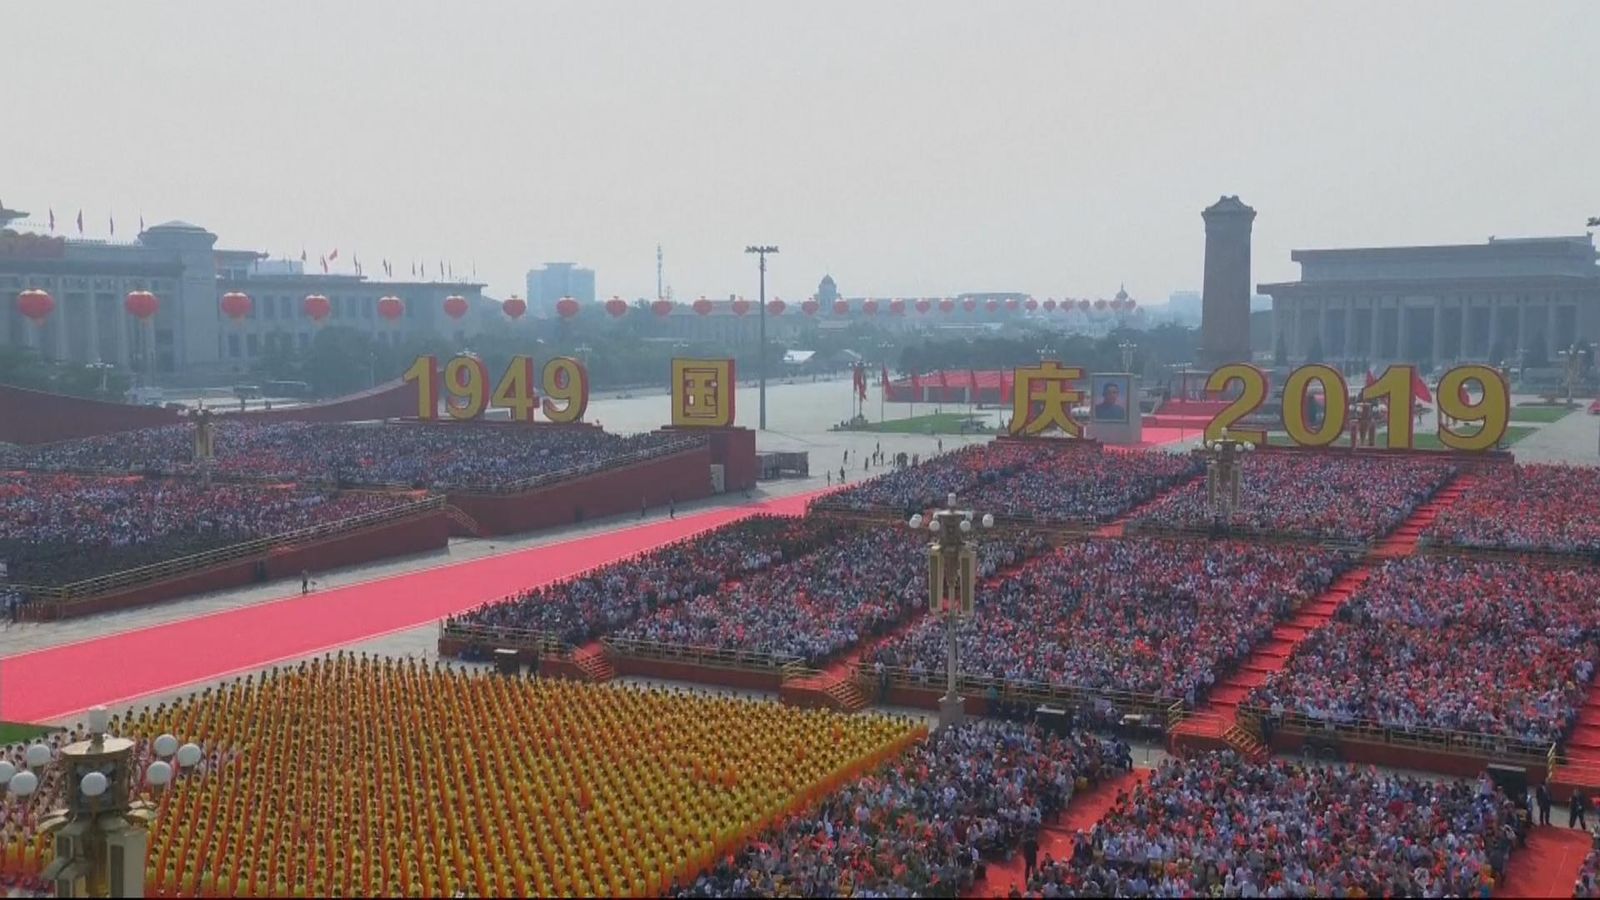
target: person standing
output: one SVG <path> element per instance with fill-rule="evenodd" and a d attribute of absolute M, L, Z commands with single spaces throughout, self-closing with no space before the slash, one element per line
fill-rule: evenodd
<path fill-rule="evenodd" d="M 308 595 L 311 581 L 308 570 L 303 570 L 301 579 L 302 583 L 302 595 Z"/>
<path fill-rule="evenodd" d="M 1550 826 L 1550 815 L 1552 800 L 1547 780 L 1538 784 L 1535 797 L 1538 810 L 1538 824 L 1542 826 Z"/>
<path fill-rule="evenodd" d="M 1030 833 L 1023 845 L 1023 851 L 1025 866 L 1025 881 L 1031 879 L 1037 868 L 1039 845 L 1035 834 Z"/>
<path fill-rule="evenodd" d="M 1581 788 L 1574 790 L 1569 803 L 1569 817 L 1568 828 L 1574 828 L 1582 827 L 1587 831 L 1586 814 L 1588 800 Z"/>

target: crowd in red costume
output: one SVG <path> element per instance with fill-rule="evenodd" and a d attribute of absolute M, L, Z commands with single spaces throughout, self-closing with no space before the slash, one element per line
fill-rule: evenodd
<path fill-rule="evenodd" d="M 1600 502 L 1600 468 L 1584 466 L 1520 464 L 1505 470 L 1485 471 L 1460 498 L 1443 510 L 1423 535 L 1430 542 L 1485 549 L 1600 554 L 1600 518 L 1594 515 L 1595 504 Z"/>
<path fill-rule="evenodd" d="M 1244 457 L 1239 500 L 1230 524 L 1234 529 L 1267 535 L 1288 534 L 1323 539 L 1368 541 L 1391 531 L 1443 485 L 1456 469 L 1449 462 L 1410 458 L 1386 458 L 1273 451 L 1258 451 Z M 1138 524 L 1162 528 L 1209 529 L 1220 524 L 1203 478 L 1166 497 L 1136 517 Z"/>
<path fill-rule="evenodd" d="M 1334 618 L 1298 644 L 1285 669 L 1275 674 L 1246 701 L 1276 714 L 1293 713 L 1332 723 L 1373 722 L 1398 730 L 1444 729 L 1522 741 L 1541 747 L 1559 739 L 1575 722 L 1600 657 L 1600 570 L 1551 568 L 1517 563 L 1433 557 L 1416 557 L 1387 563 L 1341 607 Z"/>
<path fill-rule="evenodd" d="M 1139 540 L 1094 540 L 1069 545 L 980 590 L 976 615 L 959 627 L 962 673 L 1009 681 L 1067 685 L 1101 692 L 1130 692 L 1198 702 L 1210 685 L 1230 671 L 1279 622 L 1351 564 L 1347 555 L 1302 546 Z M 943 677 L 945 654 L 944 622 L 932 618 L 872 651 L 873 660 L 929 680 Z"/>

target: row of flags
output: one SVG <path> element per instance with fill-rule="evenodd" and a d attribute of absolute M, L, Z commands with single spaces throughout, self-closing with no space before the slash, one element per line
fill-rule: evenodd
<path fill-rule="evenodd" d="M 75 220 L 77 232 L 82 237 L 85 233 L 84 214 L 81 208 L 77 212 Z M 52 207 L 48 211 L 48 228 L 51 234 L 56 233 L 57 225 L 56 216 Z M 114 214 L 108 214 L 108 229 L 111 236 L 115 236 L 116 232 Z M 143 232 L 145 228 L 145 221 L 141 213 L 139 217 L 139 231 Z"/>
<path fill-rule="evenodd" d="M 324 274 L 329 273 L 331 263 L 339 259 L 339 249 L 335 249 L 319 257 L 319 263 Z M 441 261 L 438 264 L 438 277 L 442 280 L 455 280 L 453 264 Z M 413 279 L 428 277 L 428 267 L 426 263 L 411 262 L 410 274 Z M 385 258 L 380 260 L 380 269 L 386 278 L 394 278 L 395 270 L 393 263 Z M 357 275 L 364 275 L 364 269 L 357 255 L 352 254 L 352 265 Z M 309 264 L 309 253 L 303 248 L 300 254 L 300 262 Z M 476 267 L 473 261 L 470 277 L 476 278 Z"/>

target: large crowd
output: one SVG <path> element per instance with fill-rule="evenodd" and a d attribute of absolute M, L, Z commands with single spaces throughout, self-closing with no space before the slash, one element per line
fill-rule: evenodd
<path fill-rule="evenodd" d="M 309 480 L 351 484 L 396 484 L 420 488 L 495 490 L 556 473 L 575 474 L 603 469 L 636 454 L 665 452 L 703 440 L 683 433 L 655 432 L 623 437 L 587 425 L 522 427 L 491 424 L 401 425 L 287 422 L 273 423 L 215 422 L 213 473 L 222 479 Z M 198 469 L 194 454 L 195 426 L 186 424 L 98 436 L 38 447 L 10 449 L 0 461 L 12 466 L 61 471 L 109 471 L 140 473 L 192 473 Z"/>
<path fill-rule="evenodd" d="M 1227 674 L 1282 620 L 1352 563 L 1347 555 L 1304 546 L 1130 539 L 1087 541 L 1069 545 L 980 590 L 975 617 L 962 623 L 958 636 L 962 674 L 1006 681 L 1067 685 L 1101 693 L 1130 692 L 1198 703 L 1210 685 Z M 929 620 L 874 649 L 871 662 L 907 669 L 913 677 L 932 681 L 944 675 L 946 650 L 943 623 Z"/>
<path fill-rule="evenodd" d="M 752 517 L 629 559 L 613 563 L 561 582 L 537 588 L 483 606 L 446 621 L 446 627 L 463 626 L 539 631 L 571 644 L 586 642 L 660 609 L 715 591 L 723 584 L 802 557 L 844 533 L 847 527 L 827 519 L 762 516 Z"/>
<path fill-rule="evenodd" d="M 1006 517 L 1053 523 L 1111 520 L 1162 491 L 1197 474 L 1202 467 L 1193 457 L 1152 451 L 1106 451 L 1098 446 L 1063 442 L 999 442 L 971 445 L 905 469 L 899 469 L 831 495 L 820 505 L 855 510 L 890 510 L 908 515 L 945 502 L 949 493 L 955 493 L 961 502 Z"/>
<path fill-rule="evenodd" d="M 1585 858 L 1575 882 L 1573 894 L 1573 898 L 1600 898 L 1600 833 L 1593 838 L 1594 843 Z"/>
<path fill-rule="evenodd" d="M 676 897 L 964 897 L 990 861 L 1008 856 L 1021 842 L 1057 817 L 1076 791 L 1130 768 L 1131 756 L 1126 745 L 1085 734 L 1065 738 L 1043 733 L 1034 726 L 978 720 L 939 730 L 926 740 L 822 800 L 818 805 L 783 821 L 674 891 Z"/>
<path fill-rule="evenodd" d="M 1386 563 L 1339 609 L 1335 617 L 1298 644 L 1286 667 L 1273 675 L 1246 700 L 1276 716 L 1291 713 L 1334 723 L 1369 722 L 1400 730 L 1441 729 L 1546 745 L 1559 739 L 1575 722 L 1600 658 L 1600 570 L 1551 567 L 1457 558 L 1417 557 Z"/>
<path fill-rule="evenodd" d="M 1313 454 L 1282 451 L 1260 451 L 1244 456 L 1238 502 L 1230 523 L 1221 523 L 1203 478 L 1159 500 L 1135 519 L 1138 524 L 1149 527 L 1211 530 L 1225 524 L 1238 531 L 1260 534 L 1288 534 L 1319 539 L 1368 541 L 1390 532 L 1449 480 L 1455 469 L 1449 462 L 1412 458 L 1383 458 L 1357 455 Z"/>
<path fill-rule="evenodd" d="M 542 679 L 510 679 L 406 659 L 377 659 L 347 653 L 246 678 L 113 721 L 112 731 L 145 743 L 164 733 L 202 742 L 207 759 L 168 789 L 150 835 L 148 892 L 156 896 L 660 896 L 676 880 L 684 884 L 780 816 L 799 811 L 913 744 L 927 729 L 902 717 L 841 714 L 663 688 L 641 689 Z M 44 859 L 48 840 L 31 811 L 7 831 L 0 859 Z M 309 747 L 329 764 L 305 765 Z M 32 810 L 49 809 L 42 791 Z"/>
<path fill-rule="evenodd" d="M 87 477 L 63 474 L 0 472 L 0 560 L 7 580 L 20 584 L 51 585 L 165 561 L 259 538 L 271 537 L 401 506 L 411 499 L 403 495 L 322 491 L 221 483 L 208 489 L 193 480 L 142 477 Z"/>
<path fill-rule="evenodd" d="M 617 633 L 622 638 L 701 648 L 737 649 L 816 664 L 853 645 L 888 632 L 917 609 L 927 607 L 926 541 L 903 527 L 881 526 L 853 530 L 836 541 L 798 560 L 761 572 L 723 589 L 657 610 Z M 979 545 L 978 575 L 985 578 L 1049 549 L 1045 539 L 1022 533 L 986 540 Z"/>
<path fill-rule="evenodd" d="M 1337 897 L 1487 897 L 1503 875 L 1506 862 L 1523 835 L 1517 805 L 1484 776 L 1474 781 L 1430 781 L 1368 768 L 1314 767 L 1280 760 L 1256 764 L 1225 752 L 1165 761 L 1149 781 L 1122 796 L 1090 833 L 1080 836 L 1069 859 L 1046 859 L 1030 883 L 1031 894 L 1046 897 L 1112 896 Z"/>
<path fill-rule="evenodd" d="M 1593 511 L 1600 498 L 1600 468 L 1585 466 L 1520 464 L 1507 469 L 1487 471 L 1476 478 L 1470 487 L 1438 516 L 1423 535 L 1430 542 L 1485 549 L 1600 554 L 1600 519 Z"/>

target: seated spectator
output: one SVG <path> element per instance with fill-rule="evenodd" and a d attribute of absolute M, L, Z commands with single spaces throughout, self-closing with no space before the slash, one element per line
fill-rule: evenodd
<path fill-rule="evenodd" d="M 704 872 L 675 896 L 689 898 L 756 896 L 965 897 L 983 861 L 1003 858 L 1043 824 L 1055 820 L 1076 791 L 1116 775 L 1126 747 L 1085 733 L 1065 739 L 1045 734 L 1030 726 L 979 720 L 938 731 L 903 754 L 824 799 L 817 807 L 784 820 Z"/>
<path fill-rule="evenodd" d="M 1531 742 L 1540 753 L 1574 725 L 1600 658 L 1600 570 L 1555 568 L 1455 558 L 1418 557 L 1390 562 L 1369 579 L 1331 620 L 1299 643 L 1284 669 L 1274 674 L 1245 701 L 1279 714 L 1294 713 L 1334 723 L 1369 722 L 1404 731 L 1435 728 Z"/>
<path fill-rule="evenodd" d="M 1575 883 L 1573 898 L 1600 898 L 1600 834 L 1596 834 L 1593 840 L 1593 844 L 1586 857 Z"/>
<path fill-rule="evenodd" d="M 698 445 L 705 438 L 684 433 L 655 432 L 623 437 L 588 426 L 511 427 L 478 423 L 382 425 L 288 422 L 264 423 L 222 419 L 214 425 L 215 445 L 214 474 L 225 479 L 321 481 L 350 484 L 398 484 L 421 488 L 503 490 L 535 478 L 597 471 L 642 454 L 661 454 Z M 90 471 L 111 470 L 159 474 L 191 474 L 198 470 L 193 455 L 194 426 L 185 424 L 98 436 L 11 452 L 8 464 L 39 470 Z"/>
<path fill-rule="evenodd" d="M 976 615 L 960 625 L 958 635 L 962 673 L 999 680 L 1073 686 L 1093 691 L 1130 692 L 1198 703 L 1212 683 L 1227 675 L 1275 625 L 1324 588 L 1352 562 L 1347 556 L 1309 547 L 1228 542 L 1204 543 L 1157 540 L 1095 540 L 1070 544 L 979 591 Z M 912 676 L 943 682 L 946 654 L 945 623 L 930 619 L 871 651 L 871 662 L 907 669 Z"/>
<path fill-rule="evenodd" d="M 1488 549 L 1600 554 L 1600 519 L 1592 512 L 1600 497 L 1600 468 L 1586 466 L 1518 464 L 1506 470 L 1497 470 L 1478 476 L 1463 494 L 1443 510 L 1423 534 L 1429 542 Z"/>
<path fill-rule="evenodd" d="M 1252 452 L 1244 457 L 1239 502 L 1228 525 L 1239 530 L 1262 533 L 1292 534 L 1306 537 L 1367 542 L 1388 533 L 1432 496 L 1456 470 L 1449 462 L 1407 458 L 1269 451 Z M 1134 518 L 1141 526 L 1207 530 L 1220 524 L 1203 478 L 1164 498 Z"/>
<path fill-rule="evenodd" d="M 903 527 L 858 528 L 812 554 L 683 603 L 662 608 L 618 632 L 618 637 L 700 648 L 738 649 L 818 664 L 845 649 L 890 630 L 928 602 L 925 540 Z M 979 546 L 979 576 L 986 577 L 1049 549 L 1039 536 L 1024 533 L 985 540 Z"/>
<path fill-rule="evenodd" d="M 403 506 L 415 499 L 401 494 L 339 493 L 232 484 L 206 488 L 196 481 L 139 477 L 102 478 L 13 472 L 0 474 L 0 557 L 12 584 L 55 585 L 174 559 L 256 539 L 267 538 Z"/>
<path fill-rule="evenodd" d="M 914 467 L 893 471 L 832 494 L 818 503 L 818 507 L 861 511 L 889 509 L 907 516 L 945 502 L 949 494 L 954 493 L 964 500 L 975 487 L 998 480 L 1023 469 L 1030 458 L 1039 452 L 1032 445 L 1014 442 L 995 442 L 965 446 L 948 454 L 934 457 Z"/>
<path fill-rule="evenodd" d="M 1252 764 L 1227 751 L 1164 761 L 1152 778 L 1118 800 L 1068 859 L 1046 861 L 1029 884 L 1031 894 L 1048 897 L 1299 896 L 1391 896 L 1446 897 L 1489 896 L 1518 838 L 1517 804 L 1483 775 L 1475 781 L 1426 781 L 1367 768 L 1315 767 L 1282 761 Z"/>
<path fill-rule="evenodd" d="M 548 633 L 569 644 L 583 643 L 612 631 L 650 612 L 714 591 L 725 582 L 801 558 L 845 533 L 849 526 L 827 520 L 769 516 L 755 516 L 586 573 L 582 575 L 493 602 L 446 621 L 446 629 L 457 625 Z"/>

